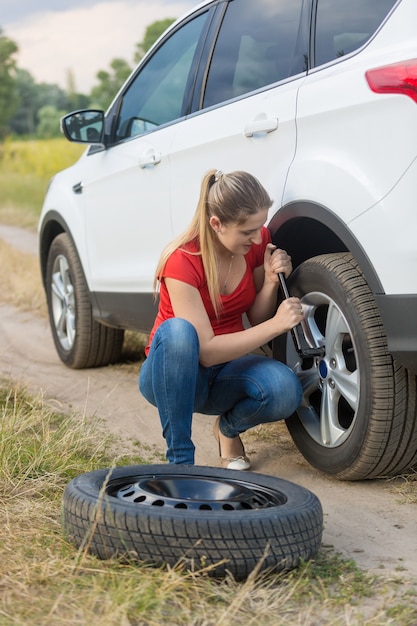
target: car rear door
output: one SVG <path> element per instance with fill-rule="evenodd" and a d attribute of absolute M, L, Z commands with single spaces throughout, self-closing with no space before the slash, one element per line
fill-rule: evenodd
<path fill-rule="evenodd" d="M 188 222 L 197 202 L 201 179 L 206 171 L 213 168 L 228 171 L 239 169 L 246 170 L 257 176 L 266 187 L 279 207 L 289 165 L 294 155 L 296 144 L 296 112 L 297 92 L 307 70 L 308 47 L 308 2 L 301 0 L 258 0 L 234 0 L 219 6 L 223 13 L 213 52 L 208 51 L 206 65 L 200 70 L 201 84 L 194 101 L 195 111 L 180 124 L 171 147 L 171 195 L 173 219 L 176 231 L 182 230 Z"/>

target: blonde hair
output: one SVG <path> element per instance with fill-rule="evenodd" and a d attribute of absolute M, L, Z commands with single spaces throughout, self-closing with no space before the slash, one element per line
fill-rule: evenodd
<path fill-rule="evenodd" d="M 159 260 L 155 274 L 154 285 L 155 293 L 158 289 L 163 271 L 167 261 L 174 251 L 196 239 L 199 243 L 200 251 L 196 253 L 188 253 L 201 255 L 209 293 L 216 315 L 218 315 L 222 305 L 218 281 L 215 248 L 215 234 L 209 221 L 212 216 L 216 216 L 222 224 L 227 225 L 244 223 L 248 217 L 271 207 L 272 201 L 266 190 L 254 176 L 244 171 L 237 171 L 225 174 L 219 170 L 210 170 L 203 178 L 200 192 L 200 196 L 194 216 L 188 228 L 165 248 Z"/>

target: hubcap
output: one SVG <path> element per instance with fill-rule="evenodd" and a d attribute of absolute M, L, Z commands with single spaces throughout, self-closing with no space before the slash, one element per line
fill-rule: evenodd
<path fill-rule="evenodd" d="M 75 316 L 75 296 L 68 262 L 65 256 L 60 255 L 55 258 L 53 266 L 51 290 L 51 295 L 52 315 L 56 334 L 63 348 L 67 351 L 71 349 L 74 343 L 76 334 Z"/>
<path fill-rule="evenodd" d="M 321 360 L 319 364 L 319 371 L 321 379 L 326 379 L 328 372 L 327 364 L 326 364 L 325 360 Z"/>
<path fill-rule="evenodd" d="M 298 375 L 303 388 L 303 401 L 297 413 L 302 424 L 312 439 L 324 447 L 334 448 L 342 444 L 349 436 L 355 423 L 360 397 L 360 374 L 356 356 L 356 350 L 353 334 L 342 311 L 330 297 L 321 292 L 312 292 L 305 295 L 302 300 L 305 317 L 303 324 L 304 332 L 310 346 L 325 346 L 325 358 L 315 357 L 301 361 L 295 350 L 290 338 L 287 341 L 287 363 Z"/>

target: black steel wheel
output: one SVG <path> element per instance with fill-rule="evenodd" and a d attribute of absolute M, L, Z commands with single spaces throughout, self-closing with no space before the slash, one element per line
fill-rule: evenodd
<path fill-rule="evenodd" d="M 92 315 L 92 309 L 88 289 L 76 250 L 68 234 L 62 233 L 55 238 L 51 245 L 48 257 L 46 279 L 46 289 L 48 309 L 51 329 L 56 349 L 60 358 L 64 364 L 71 368 L 78 369 L 103 366 L 116 361 L 120 357 L 123 344 L 124 331 L 106 326 L 95 321 Z"/>
<path fill-rule="evenodd" d="M 301 360 L 289 335 L 284 342 L 275 342 L 274 355 L 288 364 L 298 375 L 303 387 L 303 401 L 296 414 L 287 420 L 287 426 L 297 447 L 312 465 L 341 479 L 356 480 L 398 473 L 417 462 L 416 377 L 394 361 L 389 352 L 381 318 L 372 293 L 356 262 L 349 253 L 324 255 L 307 260 L 295 270 L 288 284 L 291 295 L 301 297 L 305 316 L 303 327 L 310 347 L 325 346 L 325 356 Z"/>
<path fill-rule="evenodd" d="M 211 576 L 223 577 L 228 571 L 237 579 L 244 579 L 257 567 L 263 570 L 289 570 L 316 555 L 321 543 L 323 519 L 321 504 L 316 496 L 308 490 L 291 482 L 270 476 L 218 468 L 164 464 L 129 466 L 101 470 L 80 475 L 67 485 L 63 499 L 63 531 L 77 547 L 84 547 L 102 559 L 121 557 L 161 565 L 175 566 L 181 564 L 194 571 L 207 567 Z"/>

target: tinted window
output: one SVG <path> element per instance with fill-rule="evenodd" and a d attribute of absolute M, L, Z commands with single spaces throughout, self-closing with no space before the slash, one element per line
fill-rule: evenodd
<path fill-rule="evenodd" d="M 177 31 L 157 50 L 135 78 L 124 95 L 117 126 L 116 135 L 116 140 L 138 135 L 178 118 L 182 115 L 189 75 L 199 40 L 205 25 L 208 13 L 206 12 L 193 19 Z"/>
<path fill-rule="evenodd" d="M 298 38 L 303 0 L 234 0 L 229 2 L 216 45 L 209 72 L 204 100 L 204 107 L 210 106 L 278 81 L 306 70 L 307 48 L 306 42 L 300 42 Z"/>
<path fill-rule="evenodd" d="M 316 30 L 315 65 L 319 65 L 338 58 L 351 52 L 363 45 L 375 32 L 397 0 L 338 0 L 318 0 Z"/>

